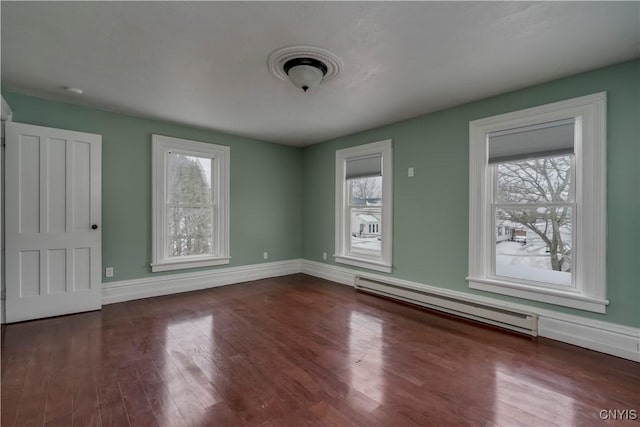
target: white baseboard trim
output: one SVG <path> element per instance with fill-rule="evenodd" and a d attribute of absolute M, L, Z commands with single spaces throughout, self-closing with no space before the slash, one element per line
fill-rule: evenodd
<path fill-rule="evenodd" d="M 340 267 L 333 265 L 321 263 L 302 259 L 301 272 L 312 276 L 351 286 L 355 286 L 355 276 L 360 273 L 356 270 L 349 269 L 344 267 Z"/>
<path fill-rule="evenodd" d="M 544 337 L 597 351 L 630 360 L 640 362 L 640 328 L 625 326 L 563 313 L 522 304 L 508 302 L 488 297 L 475 295 L 396 278 L 307 260 L 302 260 L 301 272 L 310 275 L 354 287 L 356 275 L 361 275 L 400 286 L 423 289 L 435 294 L 465 301 L 504 307 L 504 309 L 533 313 L 539 316 L 538 335 Z"/>
<path fill-rule="evenodd" d="M 640 363 L 640 328 L 635 328 L 573 316 L 569 319 L 539 316 L 539 334 L 544 337 L 571 344 L 634 361 Z M 562 315 L 568 317 L 570 315 Z"/>
<path fill-rule="evenodd" d="M 266 278 L 301 273 L 301 259 L 290 260 L 216 269 L 198 272 L 163 275 L 139 279 L 102 283 L 103 294 L 102 301 L 103 305 L 132 300 L 216 287 Z"/>

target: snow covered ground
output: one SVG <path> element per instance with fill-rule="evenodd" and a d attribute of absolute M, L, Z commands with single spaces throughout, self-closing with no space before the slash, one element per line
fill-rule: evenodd
<path fill-rule="evenodd" d="M 351 236 L 351 243 L 352 251 L 372 255 L 380 255 L 381 249 L 381 240 L 378 240 L 378 237 L 357 237 Z"/>
<path fill-rule="evenodd" d="M 551 269 L 550 257 L 546 250 L 546 245 L 540 240 L 537 239 L 524 245 L 520 243 L 507 241 L 501 242 L 496 245 L 496 275 L 562 285 L 571 286 L 571 272 L 565 272 L 555 271 Z"/>
<path fill-rule="evenodd" d="M 504 241 L 496 245 L 496 275 L 568 286 L 572 285 L 571 273 L 551 270 L 550 256 L 546 251 L 546 245 L 539 239 L 530 239 L 526 245 L 516 242 Z M 376 237 L 357 237 L 351 236 L 351 251 L 368 255 L 380 255 L 381 249 L 381 241 Z"/>

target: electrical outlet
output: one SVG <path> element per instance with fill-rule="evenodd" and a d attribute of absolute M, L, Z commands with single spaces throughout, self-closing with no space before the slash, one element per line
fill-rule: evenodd
<path fill-rule="evenodd" d="M 325 252 L 323 252 L 323 260 L 327 260 L 327 253 Z"/>
<path fill-rule="evenodd" d="M 411 167 L 409 168 L 408 169 L 408 177 L 413 177 L 414 175 L 414 169 L 415 168 Z"/>
<path fill-rule="evenodd" d="M 114 273 L 114 268 L 112 267 L 106 267 L 105 270 L 105 277 L 113 277 Z"/>
<path fill-rule="evenodd" d="M 268 259 L 268 252 L 264 252 L 263 255 L 263 257 L 265 260 Z"/>

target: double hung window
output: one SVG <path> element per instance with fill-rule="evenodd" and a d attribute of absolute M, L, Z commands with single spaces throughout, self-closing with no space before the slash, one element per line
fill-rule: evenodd
<path fill-rule="evenodd" d="M 225 264 L 229 263 L 228 229 L 229 212 L 229 147 L 154 135 L 153 140 L 153 254 L 152 272 Z"/>
<path fill-rule="evenodd" d="M 353 147 L 336 151 L 336 262 L 387 272 L 391 272 L 391 249 L 392 175 L 391 140 Z"/>
<path fill-rule="evenodd" d="M 489 134 L 489 162 L 492 178 L 492 200 L 491 207 L 495 231 L 493 268 L 496 276 L 531 282 L 540 286 L 574 286 L 574 275 L 572 271 L 572 258 L 576 251 L 574 240 L 575 189 L 573 176 L 575 171 L 574 137 L 575 119 L 570 119 L 496 132 Z M 542 142 L 549 145 L 541 148 Z"/>
<path fill-rule="evenodd" d="M 606 164 L 605 124 L 606 94 L 597 94 L 470 122 L 470 198 L 469 283 L 472 288 L 602 313 L 607 305 L 605 268 L 606 224 L 605 168 Z"/>

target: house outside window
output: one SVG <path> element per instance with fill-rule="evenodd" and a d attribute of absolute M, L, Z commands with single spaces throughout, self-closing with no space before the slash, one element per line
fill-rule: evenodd
<path fill-rule="evenodd" d="M 607 305 L 605 264 L 606 234 L 606 95 L 601 93 L 470 122 L 470 199 L 469 284 L 471 288 L 591 311 L 604 313 Z"/>
<path fill-rule="evenodd" d="M 384 272 L 391 272 L 392 232 L 392 157 L 391 140 L 387 140 L 336 151 L 336 247 L 335 258 L 337 262 Z"/>
<path fill-rule="evenodd" d="M 153 272 L 217 265 L 229 263 L 229 147 L 157 135 L 153 135 L 152 143 L 153 155 L 152 167 L 153 171 L 153 261 L 151 265 Z"/>

